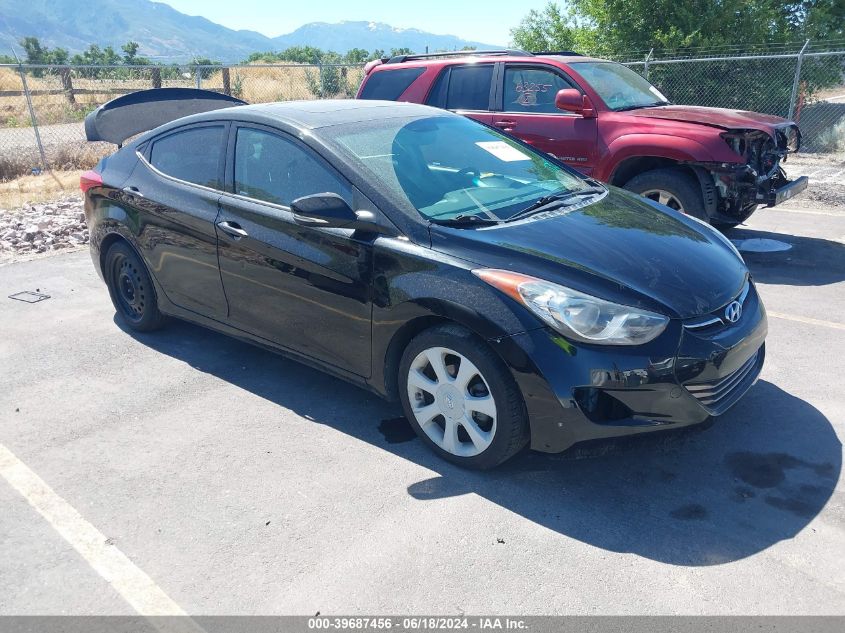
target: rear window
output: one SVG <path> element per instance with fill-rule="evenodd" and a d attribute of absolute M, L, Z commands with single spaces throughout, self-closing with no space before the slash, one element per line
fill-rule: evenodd
<path fill-rule="evenodd" d="M 160 172 L 177 179 L 216 189 L 223 189 L 220 179 L 220 161 L 222 153 L 225 128 L 221 126 L 206 126 L 192 128 L 171 134 L 153 142 L 150 155 L 150 163 Z"/>
<path fill-rule="evenodd" d="M 479 65 L 456 66 L 448 68 L 442 72 L 431 92 L 427 101 L 428 105 L 454 110 L 488 110 L 493 71 L 493 64 Z"/>
<path fill-rule="evenodd" d="M 360 95 L 360 99 L 383 100 L 395 100 L 425 71 L 424 67 L 377 71 L 372 73 L 365 83 Z"/>

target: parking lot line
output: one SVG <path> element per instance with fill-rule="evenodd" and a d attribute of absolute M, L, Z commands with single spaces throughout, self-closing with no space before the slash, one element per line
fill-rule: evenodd
<path fill-rule="evenodd" d="M 775 207 L 768 211 L 774 211 L 790 213 L 827 216 L 840 217 L 845 216 L 843 212 L 820 210 Z"/>
<path fill-rule="evenodd" d="M 767 315 L 771 317 L 798 322 L 806 324 L 815 325 L 837 329 L 845 330 L 845 324 L 841 323 L 793 315 L 786 314 L 767 310 Z"/>
<path fill-rule="evenodd" d="M 0 443 L 0 475 L 27 500 L 32 507 L 47 520 L 50 524 L 88 563 L 111 586 L 142 616 L 183 616 L 187 615 L 149 576 L 140 569 L 96 528 L 84 518 L 33 471 L 16 457 L 7 447 Z"/>

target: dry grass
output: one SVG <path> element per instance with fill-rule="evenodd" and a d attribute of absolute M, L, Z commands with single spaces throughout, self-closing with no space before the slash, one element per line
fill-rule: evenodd
<path fill-rule="evenodd" d="M 245 66 L 230 69 L 231 87 L 234 95 L 250 103 L 261 103 L 316 98 L 310 87 L 315 81 L 319 83 L 319 72 L 313 67 L 292 65 L 278 68 L 266 68 Z M 59 91 L 57 95 L 33 95 L 33 103 L 39 125 L 46 125 L 81 121 L 89 111 L 119 95 L 111 92 L 75 94 L 75 104 L 70 104 L 61 92 L 61 79 L 56 75 L 46 75 L 42 77 L 27 76 L 27 83 L 30 90 L 35 92 L 44 90 Z M 0 127 L 30 127 L 30 118 L 19 74 L 11 68 L 0 68 L 0 91 L 15 91 L 21 94 L 0 97 Z M 114 80 L 73 77 L 73 88 L 80 90 L 114 90 L 127 91 L 151 89 L 151 79 L 145 74 L 133 78 Z M 350 92 L 355 93 L 364 73 L 361 68 L 343 68 L 336 71 L 346 83 Z M 204 88 L 223 90 L 222 71 L 217 71 L 201 82 Z M 162 81 L 163 86 L 193 87 L 195 83 L 192 77 Z M 341 89 L 335 97 L 349 96 Z"/>
<path fill-rule="evenodd" d="M 115 147 L 102 143 L 88 143 L 84 141 L 74 141 L 46 147 L 48 165 L 53 169 L 65 171 L 85 170 L 94 167 L 101 158 L 113 152 Z M 41 164 L 40 157 L 35 147 L 26 151 L 3 152 L 0 156 L 0 184 L 4 184 L 31 173 L 34 168 L 39 168 Z"/>
<path fill-rule="evenodd" d="M 51 174 L 45 173 L 38 176 L 27 175 L 7 182 L 0 182 L 0 212 L 15 209 L 30 204 L 35 204 L 59 199 L 75 193 L 79 193 L 79 180 L 82 170 L 72 170 L 70 171 L 55 171 Z"/>

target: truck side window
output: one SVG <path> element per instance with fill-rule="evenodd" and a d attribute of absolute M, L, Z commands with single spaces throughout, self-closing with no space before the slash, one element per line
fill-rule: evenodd
<path fill-rule="evenodd" d="M 503 103 L 503 110 L 509 112 L 536 113 L 562 113 L 555 106 L 555 96 L 559 90 L 573 87 L 562 77 L 556 73 L 544 69 L 510 66 L 505 68 Z"/>
<path fill-rule="evenodd" d="M 455 66 L 444 69 L 432 90 L 427 101 L 428 104 L 446 108 L 450 110 L 467 110 L 484 111 L 489 110 L 489 101 L 493 70 L 493 64 Z"/>

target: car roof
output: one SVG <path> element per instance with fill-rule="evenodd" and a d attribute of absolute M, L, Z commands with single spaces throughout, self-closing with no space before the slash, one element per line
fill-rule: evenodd
<path fill-rule="evenodd" d="M 551 60 L 558 63 L 566 64 L 582 62 L 608 62 L 612 60 L 576 55 L 550 55 L 469 55 L 461 57 L 448 57 L 436 58 L 432 57 L 420 59 L 410 59 L 406 61 L 385 62 L 374 67 L 371 72 L 394 70 L 402 68 L 433 67 L 442 67 L 454 65 L 501 62 L 513 62 L 531 64 L 543 63 Z"/>
<path fill-rule="evenodd" d="M 316 129 L 332 126 L 393 118 L 440 116 L 452 114 L 439 109 L 417 104 L 390 101 L 345 99 L 279 102 L 238 106 L 195 115 L 179 120 L 180 124 L 210 120 L 228 119 L 270 124 L 285 123 L 295 128 Z"/>

